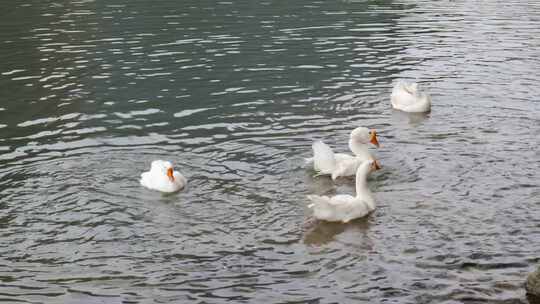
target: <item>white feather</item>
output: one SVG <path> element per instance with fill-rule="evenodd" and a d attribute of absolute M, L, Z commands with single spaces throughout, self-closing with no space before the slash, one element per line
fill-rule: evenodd
<path fill-rule="evenodd" d="M 173 171 L 173 181 L 167 175 L 167 170 L 173 166 L 169 161 L 156 160 L 152 162 L 150 171 L 145 172 L 141 174 L 140 184 L 145 187 L 150 189 L 159 191 L 164 192 L 175 192 L 181 190 L 187 184 L 187 180 L 181 173 L 177 171 Z"/>
<path fill-rule="evenodd" d="M 334 155 L 334 153 L 330 147 L 321 141 L 315 141 L 312 146 L 313 152 L 314 158 L 313 156 L 314 169 L 322 174 L 332 174 L 332 173 L 336 167 L 336 161 Z"/>
<path fill-rule="evenodd" d="M 375 205 L 373 197 L 367 186 L 367 176 L 372 169 L 373 160 L 363 161 L 358 168 L 356 174 L 356 196 L 346 195 L 337 195 L 332 197 L 313 195 L 307 195 L 308 199 L 312 202 L 308 207 L 313 210 L 313 216 L 318 219 L 329 221 L 340 221 L 346 223 L 353 219 L 365 216 L 375 209 Z"/>
<path fill-rule="evenodd" d="M 319 175 L 331 175 L 332 179 L 342 176 L 351 176 L 355 174 L 358 167 L 362 161 L 373 159 L 369 151 L 367 146 L 371 141 L 372 136 L 369 129 L 362 127 L 358 127 L 351 132 L 349 143 L 349 147 L 354 154 L 352 155 L 341 153 L 334 153 L 328 145 L 321 141 L 314 142 L 312 146 L 314 156 L 311 158 L 305 158 L 306 165 L 307 164 L 313 163 L 314 170 L 318 172 Z"/>
<path fill-rule="evenodd" d="M 402 81 L 398 81 L 394 86 L 392 91 L 391 98 L 391 103 L 393 108 L 399 110 L 407 112 L 429 112 L 431 108 L 431 97 L 426 93 L 419 91 L 417 83 L 408 84 Z"/>

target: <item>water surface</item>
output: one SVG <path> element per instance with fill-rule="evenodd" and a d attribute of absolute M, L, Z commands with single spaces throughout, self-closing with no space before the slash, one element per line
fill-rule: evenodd
<path fill-rule="evenodd" d="M 272 1 L 82 1 L 62 2 L 22 0 L 5 5 L 0 20 L 0 295 L 1 301 L 27 303 L 398 303 L 527 303 L 522 283 L 540 260 L 540 155 L 538 151 L 540 128 L 540 4 L 517 1 Z M 315 178 L 302 160 L 310 155 L 312 140 L 323 140 L 339 151 L 346 151 L 349 132 L 358 125 L 377 129 L 382 147 L 374 152 L 384 168 L 369 178 L 379 208 L 370 216 L 348 224 L 312 223 L 306 194 L 354 193 L 354 181 Z M 167 196 L 140 187 L 138 178 L 154 158 L 172 160 L 190 181 L 187 190 Z M 396 79 L 417 81 L 433 96 L 433 112 L 427 115 L 410 115 L 389 109 L 389 94 Z"/>

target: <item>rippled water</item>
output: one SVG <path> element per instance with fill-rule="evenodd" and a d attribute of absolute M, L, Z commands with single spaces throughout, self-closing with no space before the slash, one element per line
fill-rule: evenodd
<path fill-rule="evenodd" d="M 36 303 L 452 303 L 527 303 L 523 285 L 526 275 L 540 262 L 540 99 L 540 5 L 533 1 L 290 1 L 92 1 L 21 1 L 6 4 L 0 12 L 0 236 L 0 301 Z M 349 224 L 312 223 L 305 194 L 354 193 L 354 182 L 344 179 L 334 184 L 327 178 L 314 178 L 303 162 L 313 140 L 321 139 L 344 152 L 349 131 L 358 125 L 377 129 L 382 147 L 374 152 L 384 167 L 369 179 L 379 208 L 369 217 Z M 167 196 L 140 187 L 138 177 L 154 159 L 171 159 L 190 181 L 186 191 Z M 434 106 L 430 115 L 409 115 L 389 109 L 389 93 L 395 79 L 417 80 L 432 94 Z"/>

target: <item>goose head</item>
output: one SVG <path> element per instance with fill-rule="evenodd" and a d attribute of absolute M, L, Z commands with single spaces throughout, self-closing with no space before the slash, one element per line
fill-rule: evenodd
<path fill-rule="evenodd" d="M 366 160 L 361 163 L 358 168 L 358 172 L 362 172 L 365 174 L 371 173 L 373 172 L 381 169 L 381 167 L 379 163 L 376 159 L 369 159 L 371 160 Z"/>
<path fill-rule="evenodd" d="M 169 181 L 173 182 L 175 181 L 174 174 L 174 168 L 172 164 L 168 161 L 165 161 L 157 160 L 153 162 L 152 161 L 151 170 L 151 171 L 156 172 L 162 176 L 166 176 L 169 180 Z"/>
<path fill-rule="evenodd" d="M 350 137 L 351 142 L 363 144 L 368 144 L 370 143 L 376 146 L 376 147 L 380 147 L 377 137 L 376 131 L 372 129 L 372 130 L 367 129 L 369 128 L 363 127 L 358 127 L 351 132 Z"/>
<path fill-rule="evenodd" d="M 369 161 L 369 172 L 373 172 L 381 169 L 379 162 L 375 159 Z"/>
<path fill-rule="evenodd" d="M 409 94 L 414 95 L 418 92 L 418 84 L 416 83 L 412 83 L 410 84 L 406 84 L 405 83 L 404 88 Z"/>

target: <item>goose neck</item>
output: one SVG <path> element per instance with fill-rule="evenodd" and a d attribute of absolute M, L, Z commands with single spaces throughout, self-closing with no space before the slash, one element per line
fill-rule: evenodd
<path fill-rule="evenodd" d="M 357 197 L 358 197 L 370 191 L 369 190 L 367 183 L 367 177 L 368 173 L 367 169 L 362 166 L 360 166 L 356 174 L 356 191 Z"/>
<path fill-rule="evenodd" d="M 349 139 L 349 147 L 352 152 L 358 157 L 362 158 L 363 159 L 368 159 L 370 158 L 370 154 L 367 145 L 351 139 L 350 141 Z"/>

